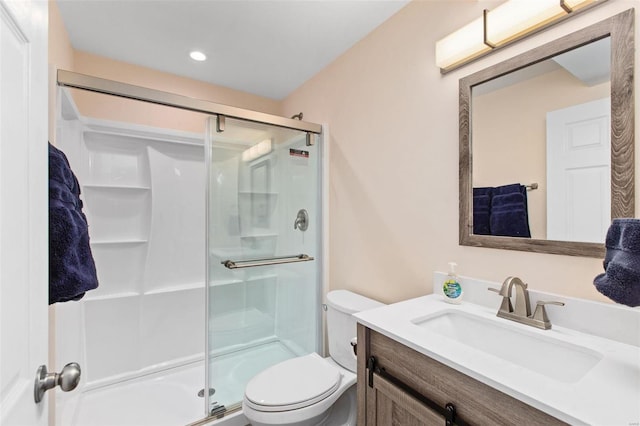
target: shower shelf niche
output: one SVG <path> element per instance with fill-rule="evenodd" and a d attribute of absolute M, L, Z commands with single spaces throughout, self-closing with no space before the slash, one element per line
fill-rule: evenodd
<path fill-rule="evenodd" d="M 257 233 L 246 234 L 242 234 L 241 233 L 240 238 L 272 238 L 280 236 L 278 235 L 280 234 L 274 232 L 272 233 L 267 232 L 263 233 L 255 232 Z"/>
<path fill-rule="evenodd" d="M 86 216 L 90 226 L 89 231 L 92 238 L 98 240 L 122 240 L 126 241 L 133 240 L 148 240 L 149 233 L 151 210 L 151 195 L 149 190 L 129 189 L 124 189 L 120 187 L 102 186 L 85 186 L 83 196 Z"/>
<path fill-rule="evenodd" d="M 245 251 L 250 251 L 251 255 L 256 256 L 271 256 L 275 255 L 276 251 L 278 235 L 276 234 L 253 234 L 249 235 L 240 235 L 241 245 Z"/>
<path fill-rule="evenodd" d="M 83 184 L 82 187 L 91 190 L 99 190 L 103 189 L 110 190 L 136 191 L 147 191 L 151 189 L 149 186 L 120 185 L 95 184 Z"/>
<path fill-rule="evenodd" d="M 86 149 L 83 153 L 83 159 L 80 171 L 84 178 L 85 182 L 89 184 L 84 186 L 117 188 L 140 187 L 149 187 L 149 161 L 146 147 L 151 141 L 142 142 L 139 138 L 132 139 L 122 135 L 112 134 L 103 134 L 85 131 L 82 135 Z M 93 121 L 85 120 L 87 124 Z"/>
<path fill-rule="evenodd" d="M 226 279 L 228 280 L 222 279 L 218 279 L 220 280 L 210 280 L 209 282 L 209 286 L 212 287 L 223 286 L 230 285 L 239 284 L 243 283 L 243 280 L 239 279 Z"/>
<path fill-rule="evenodd" d="M 91 240 L 90 243 L 91 246 L 110 246 L 119 245 L 123 246 L 134 245 L 139 245 L 148 243 L 148 240 L 144 239 L 132 239 L 128 240 Z"/>
<path fill-rule="evenodd" d="M 267 196 L 277 196 L 279 192 L 273 192 L 255 191 L 239 191 L 238 194 L 242 196 L 260 195 Z"/>
<path fill-rule="evenodd" d="M 266 274 L 262 274 L 260 275 L 254 274 L 250 277 L 245 280 L 245 282 L 254 282 L 266 280 L 275 280 L 278 278 L 278 274 L 268 273 Z"/>
<path fill-rule="evenodd" d="M 142 294 L 146 295 L 163 294 L 178 292 L 181 292 L 187 290 L 201 289 L 204 288 L 204 281 L 200 282 L 181 284 L 174 287 L 168 287 L 146 291 Z"/>
<path fill-rule="evenodd" d="M 223 280 L 225 279 L 215 280 L 210 280 L 209 287 L 216 287 L 221 286 L 234 285 L 246 283 L 252 283 L 270 279 L 277 279 L 279 275 L 275 274 L 269 274 L 255 275 L 254 275 L 244 279 L 231 279 Z"/>
<path fill-rule="evenodd" d="M 88 301 L 105 300 L 110 300 L 137 297 L 139 293 L 131 291 L 126 292 L 112 293 L 102 295 L 94 293 L 95 294 L 88 294 L 82 299 Z"/>

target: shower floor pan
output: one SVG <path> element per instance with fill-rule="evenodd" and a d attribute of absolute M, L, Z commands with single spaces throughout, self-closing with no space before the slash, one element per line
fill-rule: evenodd
<path fill-rule="evenodd" d="M 204 399 L 197 394 L 205 387 L 204 361 L 191 364 L 171 369 L 84 392 L 67 399 L 57 406 L 57 426 L 167 426 L 186 425 L 204 418 Z M 283 344 L 275 341 L 217 357 L 213 361 L 211 369 L 215 382 L 210 384 L 216 391 L 210 399 L 224 406 L 242 401 L 245 385 L 253 376 L 272 364 L 297 356 Z"/>

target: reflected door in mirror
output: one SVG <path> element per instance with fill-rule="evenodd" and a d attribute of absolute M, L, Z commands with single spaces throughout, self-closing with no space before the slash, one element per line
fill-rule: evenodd
<path fill-rule="evenodd" d="M 602 99 L 547 113 L 547 240 L 581 241 L 603 243 L 610 223 L 611 197 L 610 174 L 610 98 Z"/>

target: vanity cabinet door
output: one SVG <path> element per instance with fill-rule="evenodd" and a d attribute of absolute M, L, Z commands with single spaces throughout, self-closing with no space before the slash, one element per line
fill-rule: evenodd
<path fill-rule="evenodd" d="M 358 426 L 381 425 L 445 425 L 445 418 L 428 408 L 431 413 L 418 415 L 416 405 L 400 394 L 389 391 L 379 375 L 375 374 L 373 380 L 374 388 L 369 387 L 367 362 L 371 357 L 375 357 L 377 368 L 384 369 L 384 377 L 389 377 L 438 406 L 443 408 L 449 403 L 455 407 L 456 422 L 461 424 L 495 426 L 564 425 L 565 423 L 525 403 L 497 390 L 377 332 L 358 324 Z M 376 382 L 384 384 L 377 387 L 382 389 L 375 389 Z M 393 421 L 387 422 L 390 417 Z"/>
<path fill-rule="evenodd" d="M 366 426 L 387 426 L 392 425 L 417 426 L 444 425 L 445 421 L 444 417 L 431 409 L 399 387 L 395 385 L 381 376 L 374 374 L 373 387 L 367 390 L 367 404 L 372 406 L 371 414 L 366 417 Z"/>

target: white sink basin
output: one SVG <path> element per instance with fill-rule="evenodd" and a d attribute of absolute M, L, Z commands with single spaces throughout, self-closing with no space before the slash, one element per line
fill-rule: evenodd
<path fill-rule="evenodd" d="M 550 336 L 553 331 L 545 331 L 549 336 L 527 330 L 521 325 L 502 319 L 491 319 L 456 310 L 445 310 L 429 316 L 412 319 L 413 324 L 461 344 L 541 374 L 558 381 L 569 383 L 573 383 L 581 379 L 587 373 L 602 359 L 603 355 L 591 349 L 571 344 Z"/>

